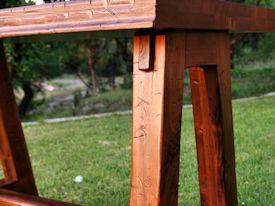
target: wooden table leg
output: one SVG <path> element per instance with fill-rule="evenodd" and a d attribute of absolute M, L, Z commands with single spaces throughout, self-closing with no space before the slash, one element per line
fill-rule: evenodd
<path fill-rule="evenodd" d="M 20 120 L 16 104 L 10 77 L 7 64 L 2 40 L 0 40 L 0 160 L 4 171 L 5 177 L 4 181 L 0 181 L 0 186 L 5 188 L 10 189 L 15 191 L 33 195 L 37 195 L 37 191 L 34 180 L 30 161 Z"/>
<path fill-rule="evenodd" d="M 234 206 L 238 205 L 237 200 L 236 178 L 235 171 L 235 157 L 233 131 L 232 114 L 230 68 L 230 52 L 228 34 L 218 33 L 216 34 L 217 66 L 194 67 L 190 69 L 190 78 L 192 93 L 193 110 L 194 114 L 196 139 L 197 145 L 197 151 L 201 200 L 201 205 L 222 206 Z"/>
<path fill-rule="evenodd" d="M 154 67 L 146 69 L 144 65 L 148 65 L 152 56 L 150 53 L 154 48 L 150 48 L 150 42 L 146 36 L 135 36 L 134 43 L 133 101 L 133 119 L 132 142 L 132 156 L 131 183 L 130 206 L 137 206 L 157 205 L 170 206 L 176 206 L 178 202 L 178 189 L 179 167 L 182 102 L 185 59 L 185 32 L 176 32 L 163 35 L 156 35 L 155 39 L 155 51 Z"/>

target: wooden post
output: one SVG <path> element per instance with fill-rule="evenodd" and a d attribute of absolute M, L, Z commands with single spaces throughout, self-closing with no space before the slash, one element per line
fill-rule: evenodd
<path fill-rule="evenodd" d="M 234 206 L 238 205 L 237 200 L 236 178 L 235 171 L 235 157 L 233 131 L 231 93 L 230 70 L 230 56 L 229 39 L 228 34 L 220 32 L 215 33 L 216 38 L 216 42 L 213 46 L 216 51 L 217 59 L 216 66 L 194 67 L 190 69 L 190 75 L 192 94 L 193 110 L 194 114 L 197 149 L 199 176 L 201 199 L 201 205 L 222 206 Z"/>
<path fill-rule="evenodd" d="M 0 186 L 15 191 L 33 195 L 38 195 L 34 180 L 30 161 L 20 120 L 16 104 L 10 77 L 7 64 L 2 40 L 0 40 L 0 159 L 4 172 L 5 176 L 4 180 L 0 182 Z"/>
<path fill-rule="evenodd" d="M 149 65 L 152 49 L 145 49 L 150 48 L 148 39 L 141 36 L 135 36 L 134 41 L 134 61 L 133 84 L 133 120 L 132 143 L 132 160 L 131 183 L 130 206 L 159 205 L 168 206 L 176 206 L 178 202 L 178 188 L 179 166 L 181 123 L 182 106 L 183 84 L 185 60 L 185 32 L 175 32 L 162 35 L 156 35 L 155 40 L 155 50 L 154 67 L 146 70 L 143 65 Z M 149 61 L 145 64 L 144 61 Z"/>

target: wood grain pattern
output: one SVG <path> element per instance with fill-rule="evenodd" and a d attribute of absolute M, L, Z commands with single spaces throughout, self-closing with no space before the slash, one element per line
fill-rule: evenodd
<path fill-rule="evenodd" d="M 201 200 L 201 205 L 221 206 L 223 205 L 230 206 L 234 206 L 238 205 L 237 198 L 237 192 L 235 168 L 235 157 L 233 128 L 231 94 L 230 71 L 230 40 L 229 35 L 225 32 L 215 32 L 216 42 L 208 50 L 215 50 L 217 56 L 215 65 L 208 66 L 200 65 L 200 61 L 196 66 L 200 66 L 202 68 L 190 68 L 190 77 L 192 93 L 192 99 L 195 125 L 197 148 L 200 186 Z M 202 38 L 201 41 L 207 41 L 207 38 Z M 208 58 L 207 54 L 204 58 Z"/>
<path fill-rule="evenodd" d="M 150 49 L 150 36 L 148 35 L 143 35 L 145 36 L 140 36 L 139 51 L 139 69 L 142 70 L 149 70 L 150 66 L 150 58 L 151 54 Z"/>
<path fill-rule="evenodd" d="M 224 148 L 223 147 L 224 162 L 224 176 L 225 180 L 226 200 L 226 204 L 232 206 L 238 205 L 237 194 L 236 173 L 235 169 L 236 165 L 235 160 L 235 154 L 233 122 L 232 105 L 231 87 L 230 58 L 230 52 L 231 54 L 230 45 L 230 39 L 229 34 L 225 32 L 221 32 L 221 33 L 217 35 L 217 52 L 218 56 L 217 69 L 218 82 L 219 86 L 222 118 L 221 120 L 223 131 L 223 142 Z"/>
<path fill-rule="evenodd" d="M 126 29 L 143 28 L 152 27 L 152 23 L 155 17 L 155 1 L 143 0 L 112 1 L 102 0 L 95 1 L 67 2 L 60 3 L 48 4 L 37 6 L 29 6 L 0 10 L 0 37 L 7 37 L 40 34 L 47 34 L 71 32 L 106 30 Z"/>
<path fill-rule="evenodd" d="M 155 35 L 146 35 L 138 37 L 140 38 L 140 42 L 139 49 L 140 49 L 139 54 L 139 69 L 142 70 L 152 70 L 154 69 L 155 51 Z"/>
<path fill-rule="evenodd" d="M 29 194 L 37 195 L 37 191 L 34 180 L 28 153 L 20 120 L 14 95 L 5 55 L 2 40 L 0 40 L 0 159 L 4 172 L 5 176 L 5 180 L 0 182 L 2 187 L 8 188 L 19 192 L 23 192 Z"/>
<path fill-rule="evenodd" d="M 217 206 L 225 206 L 225 188 L 223 171 L 224 171 L 223 157 L 222 128 L 221 122 L 220 101 L 217 73 L 216 68 L 212 66 L 213 67 L 195 68 L 196 67 L 190 69 L 190 78 L 191 86 L 194 117 L 198 160 L 199 176 L 201 200 L 201 205 L 206 206 L 206 205 Z"/>
<path fill-rule="evenodd" d="M 178 197 L 179 156 L 180 146 L 181 116 L 182 104 L 184 65 L 185 33 L 180 32 L 176 33 L 168 33 L 165 35 L 156 35 L 155 58 L 154 70 L 148 71 L 143 71 L 139 69 L 140 46 L 143 39 L 135 35 L 134 45 L 133 107 L 132 156 L 131 185 L 130 206 L 149 205 L 168 205 L 173 206 L 177 205 Z"/>
<path fill-rule="evenodd" d="M 48 4 L 40 6 L 30 6 L 0 10 L 0 37 L 12 37 L 17 36 L 50 34 L 70 32 L 153 28 L 144 36 L 135 35 L 134 44 L 133 124 L 132 139 L 132 161 L 130 206 L 146 205 L 177 206 L 178 198 L 179 157 L 184 67 L 192 67 L 190 73 L 198 155 L 201 204 L 215 206 L 237 206 L 237 198 L 232 113 L 230 73 L 230 41 L 228 33 L 219 31 L 238 30 L 244 31 L 266 31 L 275 32 L 275 11 L 273 10 L 238 4 L 220 0 L 113 0 L 89 0 L 83 1 Z M 0 160 L 4 169 L 5 179 L 0 182 L 0 186 L 20 192 L 37 195 L 36 189 L 25 141 L 16 107 L 15 101 L 9 76 L 2 43 L 0 49 Z M 0 204 L 18 205 L 22 203 L 32 205 L 41 205 L 54 204 L 35 197 L 24 197 L 20 194 L 12 194 L 0 190 Z M 155 35 L 156 30 L 164 30 L 162 35 Z M 186 32 L 171 32 L 170 29 L 183 30 Z"/>
<path fill-rule="evenodd" d="M 74 204 L 66 203 L 58 201 L 50 200 L 43 198 L 35 196 L 32 196 L 15 192 L 2 189 L 0 189 L 0 205 L 3 206 L 77 206 Z"/>
<path fill-rule="evenodd" d="M 9 37 L 31 35 L 63 33 L 70 32 L 93 31 L 109 30 L 128 29 L 142 29 L 146 28 L 163 29 L 227 30 L 239 30 L 247 32 L 257 31 L 262 32 L 275 32 L 274 22 L 275 20 L 275 10 L 245 5 L 219 0 L 192 0 L 192 3 L 188 0 L 175 0 L 171 1 L 163 0 L 96 0 L 88 1 L 81 1 L 47 4 L 39 6 L 30 6 L 0 10 L 0 37 Z"/>
<path fill-rule="evenodd" d="M 156 19 L 154 22 L 154 28 L 159 29 L 171 29 L 173 28 L 209 30 L 238 30 L 247 32 L 251 31 L 266 32 L 275 32 L 274 22 L 275 20 L 275 10 L 240 4 L 221 0 L 191 0 L 179 0 L 175 1 L 157 0 Z"/>

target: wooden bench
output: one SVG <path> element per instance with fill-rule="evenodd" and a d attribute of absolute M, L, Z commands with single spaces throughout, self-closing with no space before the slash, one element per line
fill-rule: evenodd
<path fill-rule="evenodd" d="M 4 38 L 31 35 L 39 35 L 90 31 L 97 32 L 111 30 L 134 30 L 133 112 L 132 154 L 130 206 L 158 205 L 163 206 L 174 206 L 178 204 L 178 190 L 182 102 L 184 70 L 190 68 L 190 77 L 196 137 L 201 201 L 201 205 L 220 206 L 238 206 L 235 167 L 235 157 L 233 131 L 231 93 L 230 66 L 230 37 L 228 31 L 232 30 L 266 32 L 275 32 L 275 10 L 238 4 L 221 0 L 90 0 L 78 1 L 5 9 L 0 11 L 0 37 Z M 0 158 L 6 178 L 0 182 L 1 187 L 9 190 L 31 195 L 38 195 L 14 97 L 5 57 L 3 46 L 1 41 L 0 55 Z M 16 205 L 13 199 L 24 202 L 24 195 L 15 193 L 9 194 L 1 190 L 0 201 Z M 34 206 L 38 199 L 32 196 L 27 198 Z M 61 205 L 64 203 L 50 202 L 49 205 Z"/>

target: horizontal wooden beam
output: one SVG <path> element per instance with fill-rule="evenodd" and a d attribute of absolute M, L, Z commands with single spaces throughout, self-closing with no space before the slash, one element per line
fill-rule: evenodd
<path fill-rule="evenodd" d="M 152 27 L 152 24 L 155 17 L 155 5 L 154 1 L 148 0 L 135 0 L 134 2 L 131 0 L 113 0 L 109 1 L 103 0 L 99 0 L 91 1 L 87 1 L 67 2 L 41 5 L 39 6 L 29 6 L 5 9 L 0 10 L 0 38 L 7 37 L 32 35 L 43 34 L 50 34 L 72 32 L 92 31 L 109 30 L 129 29 L 148 28 Z"/>
<path fill-rule="evenodd" d="M 211 30 L 237 30 L 245 32 L 275 32 L 275 10 L 254 6 L 250 6 L 242 4 L 219 0 L 192 0 L 192 3 L 188 0 L 175 1 L 159 0 L 157 4 L 158 9 L 156 14 L 157 18 L 153 25 L 157 29 L 188 29 Z"/>
<path fill-rule="evenodd" d="M 274 9 L 262 8 L 260 7 L 243 5 L 230 2 L 223 2 L 225 3 L 220 3 L 219 7 L 221 10 L 221 16 L 224 12 L 225 18 L 224 16 L 224 20 L 228 25 L 228 29 L 231 30 L 242 30 L 246 31 L 265 32 L 275 32 L 275 24 L 274 26 L 275 18 L 275 11 Z"/>
<path fill-rule="evenodd" d="M 58 201 L 51 200 L 35 196 L 32 196 L 19 193 L 2 189 L 0 189 L 0 205 L 7 206 L 20 206 L 24 205 L 29 206 L 47 206 L 51 205 L 58 206 L 77 206 L 74 204 L 66 203 Z"/>
<path fill-rule="evenodd" d="M 212 30 L 237 30 L 243 32 L 275 32 L 275 10 L 255 6 L 251 6 L 220 0 L 158 0 L 83 0 L 77 1 L 47 4 L 38 6 L 32 6 L 4 9 L 0 10 L 0 38 L 19 36 L 36 35 L 93 31 L 119 30 L 130 29 L 128 30 L 145 29 L 173 29 Z"/>

